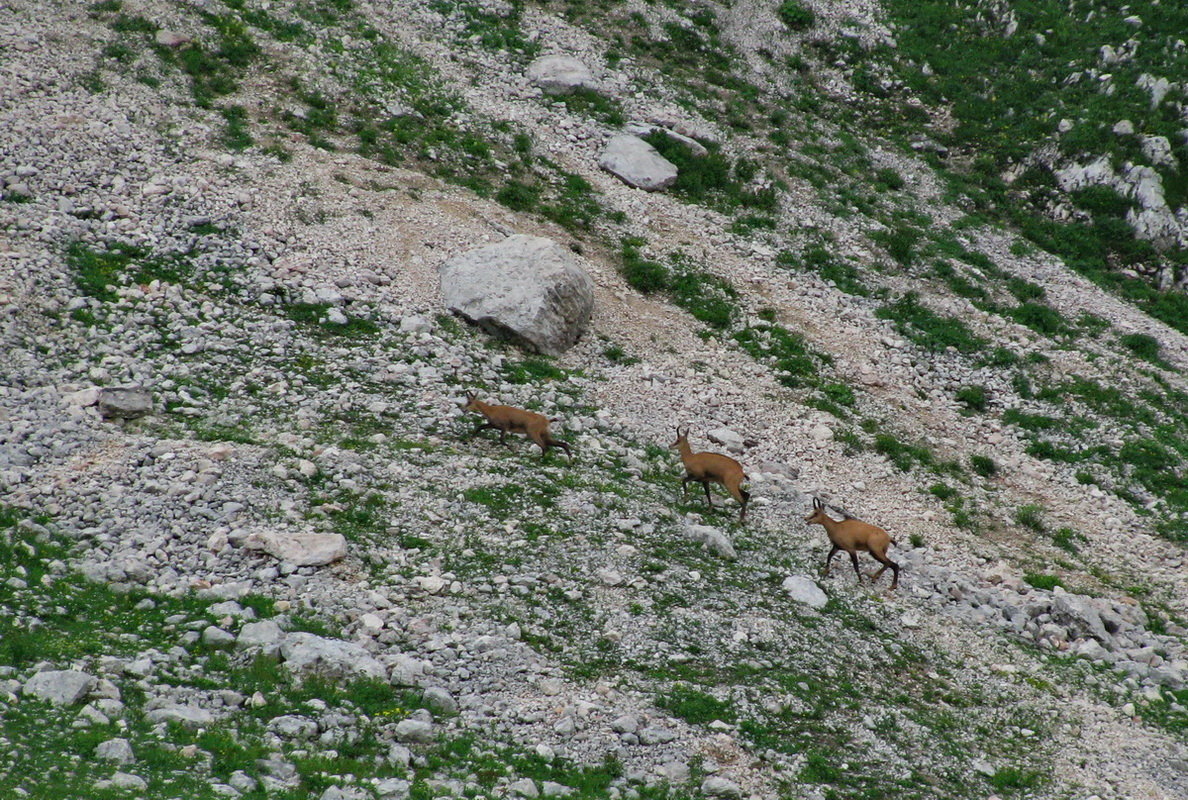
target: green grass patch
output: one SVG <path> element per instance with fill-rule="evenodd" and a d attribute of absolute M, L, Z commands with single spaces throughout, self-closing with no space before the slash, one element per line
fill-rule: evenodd
<path fill-rule="evenodd" d="M 973 334 L 961 320 L 939 315 L 921 304 L 919 297 L 915 292 L 908 292 L 897 301 L 881 306 L 876 312 L 877 317 L 892 321 L 899 332 L 918 345 L 930 351 L 940 351 L 950 347 L 962 353 L 969 354 L 980 352 L 986 347 L 986 341 Z"/>
<path fill-rule="evenodd" d="M 145 284 L 155 280 L 184 286 L 194 277 L 193 265 L 181 255 L 156 255 L 146 248 L 117 243 L 106 243 L 102 249 L 92 247 L 82 242 L 73 242 L 67 248 L 64 259 L 73 272 L 75 284 L 81 294 L 106 302 L 116 301 L 117 297 L 114 287 L 129 284 Z"/>

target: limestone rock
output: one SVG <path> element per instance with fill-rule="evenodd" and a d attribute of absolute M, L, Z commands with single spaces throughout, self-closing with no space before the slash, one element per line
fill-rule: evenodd
<path fill-rule="evenodd" d="M 815 581 L 805 576 L 789 576 L 783 582 L 781 588 L 788 594 L 791 599 L 818 609 L 822 608 L 828 603 L 828 597 Z"/>
<path fill-rule="evenodd" d="M 128 740 L 124 738 L 114 738 L 101 743 L 96 747 L 95 754 L 96 758 L 121 764 L 131 763 L 135 761 L 134 753 Z"/>
<path fill-rule="evenodd" d="M 23 686 L 24 693 L 52 703 L 56 705 L 67 706 L 75 704 L 85 698 L 95 685 L 96 679 L 87 673 L 74 670 L 52 670 L 35 673 Z"/>
<path fill-rule="evenodd" d="M 719 428 L 707 432 L 707 437 L 713 442 L 724 446 L 729 453 L 740 454 L 744 451 L 744 441 L 742 436 L 732 430 L 725 428 Z"/>
<path fill-rule="evenodd" d="M 426 744 L 433 741 L 433 723 L 415 719 L 405 719 L 396 725 L 395 730 L 396 739 L 401 742 L 420 744 Z"/>
<path fill-rule="evenodd" d="M 141 387 L 134 386 L 126 387 L 109 387 L 101 389 L 98 399 L 98 405 L 100 413 L 104 418 L 111 419 L 119 418 L 124 419 L 133 419 L 145 416 L 151 413 L 153 408 L 151 394 Z"/>
<path fill-rule="evenodd" d="M 725 534 L 713 527 L 700 525 L 689 525 L 686 530 L 686 535 L 691 539 L 704 545 L 706 549 L 727 560 L 733 560 L 738 557 L 732 544 Z"/>
<path fill-rule="evenodd" d="M 630 186 L 651 191 L 666 189 L 674 184 L 678 175 L 677 167 L 662 156 L 654 147 L 638 137 L 628 134 L 622 134 L 614 137 L 609 141 L 599 160 L 599 167 L 614 174 Z"/>
<path fill-rule="evenodd" d="M 597 84 L 593 76 L 584 63 L 574 57 L 562 55 L 548 55 L 536 59 L 528 66 L 527 75 L 531 82 L 547 94 L 556 96 L 567 95 L 582 89 L 597 90 Z"/>
<path fill-rule="evenodd" d="M 173 722 L 189 730 L 196 730 L 207 727 L 214 723 L 215 719 L 211 712 L 200 707 L 185 705 L 171 705 L 149 711 L 146 716 L 153 723 Z"/>
<path fill-rule="evenodd" d="M 448 260 L 438 269 L 445 306 L 491 333 L 510 338 L 534 350 L 550 355 L 559 355 L 574 345 L 585 331 L 593 310 L 594 300 L 593 281 L 572 252 L 548 238 L 514 234 L 501 242 L 472 250 Z"/>
<path fill-rule="evenodd" d="M 738 784 L 728 779 L 716 776 L 712 776 L 705 779 L 702 784 L 701 789 L 702 793 L 711 797 L 720 797 L 734 799 L 742 797 L 742 790 Z"/>
<path fill-rule="evenodd" d="M 281 645 L 280 652 L 290 670 L 297 672 L 314 672 L 330 677 L 348 678 L 365 677 L 383 680 L 387 678 L 385 667 L 360 645 L 303 632 L 294 632 L 286 635 Z"/>
<path fill-rule="evenodd" d="M 347 549 L 345 537 L 336 533 L 288 533 L 277 531 L 254 532 L 244 539 L 243 544 L 245 548 L 262 550 L 282 561 L 299 566 L 322 566 L 344 558 Z"/>
<path fill-rule="evenodd" d="M 260 648 L 265 654 L 274 656 L 279 654 L 281 642 L 285 634 L 274 620 L 264 620 L 257 622 L 247 623 L 243 625 L 236 640 L 237 648 Z"/>

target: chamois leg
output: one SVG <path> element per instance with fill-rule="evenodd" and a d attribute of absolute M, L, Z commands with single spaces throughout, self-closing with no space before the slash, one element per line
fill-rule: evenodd
<path fill-rule="evenodd" d="M 701 481 L 707 498 L 707 501 L 711 510 L 713 509 L 713 505 L 711 492 L 709 488 L 709 481 Z"/>
<path fill-rule="evenodd" d="M 497 428 L 497 426 L 490 422 L 485 422 L 476 427 L 470 436 L 474 436 L 486 429 Z"/>
<path fill-rule="evenodd" d="M 687 496 L 687 491 L 688 483 L 693 480 L 692 476 L 686 474 L 682 481 L 682 492 L 683 496 Z"/>
<path fill-rule="evenodd" d="M 823 572 L 823 577 L 826 577 L 830 574 L 831 562 L 833 558 L 841 549 L 839 546 L 833 545 L 825 561 Z"/>
<path fill-rule="evenodd" d="M 871 552 L 872 557 L 882 563 L 882 567 L 870 576 L 872 584 L 878 580 L 888 567 L 892 568 L 893 572 L 893 581 L 890 588 L 893 589 L 897 588 L 900 568 L 898 564 L 889 559 L 885 554 L 879 554 Z"/>
<path fill-rule="evenodd" d="M 741 504 L 739 522 L 741 523 L 745 522 L 746 512 L 750 497 L 750 493 L 737 487 L 731 492 Z"/>
<path fill-rule="evenodd" d="M 861 573 L 856 552 L 849 552 L 853 567 L 857 577 L 858 583 L 861 584 L 862 573 Z"/>
<path fill-rule="evenodd" d="M 542 447 L 542 459 L 547 452 L 548 448 L 552 447 L 556 447 L 565 451 L 568 459 L 572 461 L 572 455 L 570 447 L 567 443 L 556 439 L 547 433 L 542 436 L 542 442 L 538 442 Z"/>

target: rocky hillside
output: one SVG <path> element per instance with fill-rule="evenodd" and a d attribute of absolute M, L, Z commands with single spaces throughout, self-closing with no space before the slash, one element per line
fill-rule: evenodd
<path fill-rule="evenodd" d="M 36 798 L 963 798 L 1172 798 L 1188 796 L 1188 311 L 1183 291 L 1183 15 L 1176 3 L 1078 3 L 1047 13 L 1009 2 L 766 3 L 154 0 L 43 3 L 13 0 L 0 23 L 0 796 Z M 533 354 L 447 313 L 438 268 L 519 234 L 550 240 L 587 275 L 593 312 L 579 341 L 556 356 Z M 826 532 L 804 522 L 815 496 L 888 530 L 900 585 L 857 583 L 844 554 L 825 577 Z M 747 521 L 718 486 L 711 510 L 669 447 L 678 424 L 691 426 L 693 448 L 733 453 L 750 475 Z M 574 459 L 511 434 L 507 448 L 460 407 L 467 393 L 544 413 Z M 646 158 L 642 174 L 607 155 L 624 147 Z"/>

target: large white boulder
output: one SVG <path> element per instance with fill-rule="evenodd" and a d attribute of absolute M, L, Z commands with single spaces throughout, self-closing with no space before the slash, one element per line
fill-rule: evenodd
<path fill-rule="evenodd" d="M 794 601 L 806 604 L 815 609 L 823 608 L 828 602 L 828 597 L 815 581 L 805 576 L 787 576 L 782 584 L 782 588 L 789 596 Z"/>
<path fill-rule="evenodd" d="M 449 259 L 439 269 L 441 287 L 446 306 L 491 333 L 509 338 L 545 354 L 557 356 L 574 345 L 586 329 L 593 309 L 594 300 L 593 281 L 570 250 L 547 238 L 524 235 L 513 235 L 498 243 L 481 247 Z"/>
<path fill-rule="evenodd" d="M 275 531 L 254 532 L 243 540 L 244 548 L 262 550 L 282 561 L 299 566 L 322 566 L 341 559 L 347 554 L 346 537 L 336 533 L 290 533 Z"/>
<path fill-rule="evenodd" d="M 651 191 L 661 190 L 673 186 L 678 176 L 677 167 L 662 156 L 652 145 L 636 136 L 621 133 L 610 140 L 599 160 L 600 167 L 618 177 L 630 186 Z"/>
<path fill-rule="evenodd" d="M 143 388 L 138 386 L 126 386 L 124 387 L 106 387 L 100 390 L 98 398 L 98 405 L 101 416 L 108 418 L 135 419 L 152 413 L 153 407 L 151 394 Z"/>
<path fill-rule="evenodd" d="M 536 59 L 528 66 L 527 75 L 531 82 L 547 94 L 556 96 L 570 94 L 581 89 L 597 90 L 597 84 L 592 74 L 583 62 L 574 57 L 562 55 L 548 55 Z"/>
<path fill-rule="evenodd" d="M 65 706 L 73 705 L 87 696 L 96 684 L 96 679 L 87 673 L 75 670 L 51 670 L 35 673 L 23 686 L 23 693 L 58 705 Z"/>
<path fill-rule="evenodd" d="M 345 678 L 363 677 L 386 680 L 387 672 L 384 666 L 362 646 L 351 642 L 327 638 L 304 632 L 294 632 L 286 635 L 282 642 L 280 651 L 289 669 L 297 673 L 310 672 L 318 673 L 328 677 Z"/>

